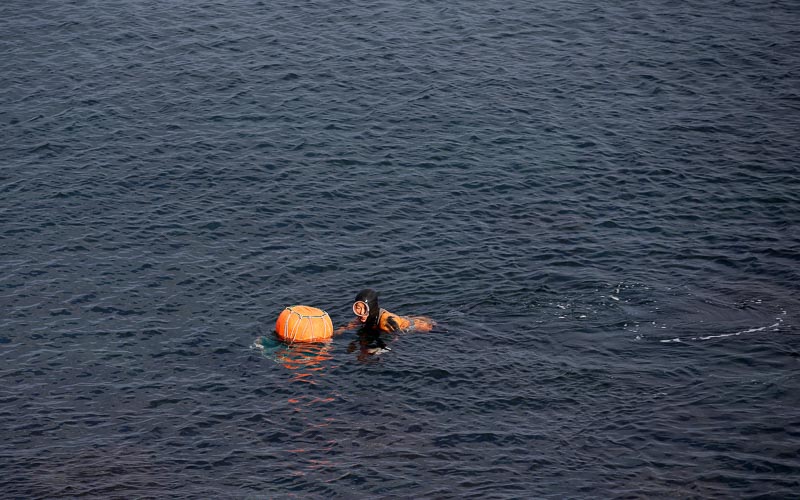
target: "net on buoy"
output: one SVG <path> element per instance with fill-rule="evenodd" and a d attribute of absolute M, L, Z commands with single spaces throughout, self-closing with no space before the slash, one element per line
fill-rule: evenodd
<path fill-rule="evenodd" d="M 319 342 L 326 341 L 332 338 L 333 332 L 332 322 L 327 312 L 310 306 L 297 305 L 284 308 L 276 321 L 275 330 L 279 338 L 286 342 Z"/>

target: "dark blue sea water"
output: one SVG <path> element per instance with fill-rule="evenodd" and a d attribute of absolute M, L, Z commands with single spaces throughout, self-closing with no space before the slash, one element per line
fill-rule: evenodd
<path fill-rule="evenodd" d="M 431 1 L 84 0 L 7 1 L 0 5 L 0 498 L 797 498 L 800 486 L 800 9 L 793 1 Z M 364 286 L 379 289 L 384 307 L 399 314 L 430 316 L 440 322 L 435 332 L 387 336 L 390 351 L 375 356 L 362 352 L 352 331 L 322 346 L 285 346 L 272 337 L 274 320 L 285 305 L 306 304 L 326 309 L 338 326 L 352 319 L 351 300 Z"/>

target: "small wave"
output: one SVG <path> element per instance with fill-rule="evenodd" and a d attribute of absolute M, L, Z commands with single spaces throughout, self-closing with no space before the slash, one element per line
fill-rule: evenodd
<path fill-rule="evenodd" d="M 678 343 L 690 341 L 703 341 L 721 338 L 734 337 L 754 333 L 765 331 L 778 331 L 783 321 L 782 318 L 778 317 L 777 322 L 771 325 L 746 329 L 736 332 L 713 335 L 708 335 L 682 338 L 678 337 L 670 339 L 663 339 L 659 341 L 663 343 Z M 786 314 L 785 310 L 782 314 Z"/>

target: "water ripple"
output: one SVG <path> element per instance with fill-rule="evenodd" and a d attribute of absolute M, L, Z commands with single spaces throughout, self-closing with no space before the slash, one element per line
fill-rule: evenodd
<path fill-rule="evenodd" d="M 800 185 L 797 174 L 798 9 L 778 1 L 767 5 L 551 2 L 495 5 L 411 3 L 208 2 L 163 6 L 139 0 L 110 5 L 27 5 L 13 1 L 0 7 L 5 37 L 0 43 L 0 152 L 0 257 L 0 380 L 0 420 L 5 431 L 3 497 L 326 497 L 543 498 L 792 496 L 797 491 L 797 393 Z M 285 346 L 271 336 L 273 322 L 284 305 L 304 302 L 326 308 L 338 327 L 350 319 L 350 299 L 366 285 L 381 290 L 383 306 L 398 313 L 432 316 L 439 324 L 431 333 L 386 336 L 390 350 L 375 356 L 361 350 L 352 331 L 322 346 Z"/>

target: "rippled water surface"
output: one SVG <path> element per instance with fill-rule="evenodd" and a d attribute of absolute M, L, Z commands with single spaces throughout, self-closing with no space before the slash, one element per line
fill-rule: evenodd
<path fill-rule="evenodd" d="M 756 498 L 795 498 L 800 488 L 800 139 L 800 10 L 795 2 L 645 1 L 640 2 L 314 1 L 10 1 L 0 4 L 0 465 L 2 498 Z M 326 309 L 337 325 L 350 321 L 353 295 L 367 285 L 381 291 L 383 306 L 397 313 L 431 316 L 440 324 L 433 332 L 386 337 L 390 351 L 370 356 L 350 331 L 326 345 L 282 345 L 271 334 L 276 316 L 286 304 L 309 304 Z"/>

